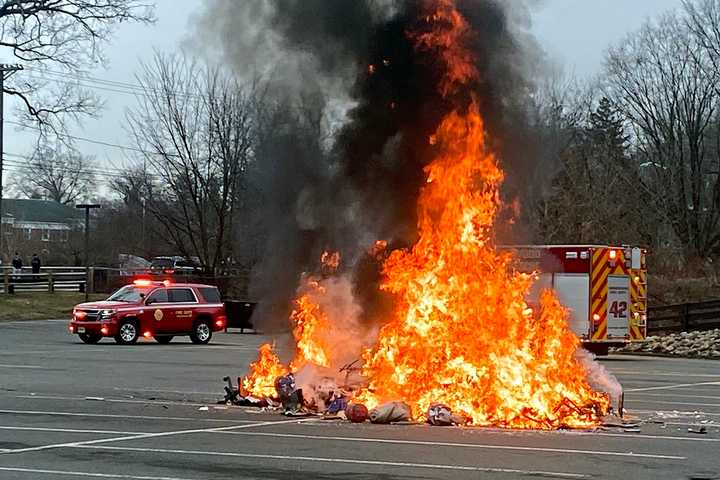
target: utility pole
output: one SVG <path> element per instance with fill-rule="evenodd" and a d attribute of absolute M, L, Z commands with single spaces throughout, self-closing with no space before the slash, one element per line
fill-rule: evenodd
<path fill-rule="evenodd" d="M 90 210 L 93 209 L 101 208 L 101 205 L 97 204 L 77 204 L 76 208 L 85 210 L 85 250 L 84 259 L 86 275 L 85 292 L 85 299 L 86 303 L 88 300 L 90 280 L 89 259 L 89 244 L 90 222 Z"/>
<path fill-rule="evenodd" d="M 20 65 L 16 65 L 0 64 L 0 264 L 4 253 L 4 236 L 2 220 L 3 216 L 2 204 L 3 192 L 3 180 L 4 158 L 4 144 L 3 140 L 4 122 L 4 105 L 3 101 L 4 95 L 4 81 L 16 72 L 24 68 Z"/>

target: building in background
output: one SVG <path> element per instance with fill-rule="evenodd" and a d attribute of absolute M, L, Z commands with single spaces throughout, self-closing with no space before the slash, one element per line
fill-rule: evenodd
<path fill-rule="evenodd" d="M 34 253 L 40 254 L 44 260 L 55 261 L 61 261 L 72 255 L 74 250 L 72 246 L 74 235 L 83 230 L 82 213 L 70 206 L 63 205 L 53 201 L 37 199 L 3 199 L 2 217 L 4 240 L 3 244 L 5 252 L 1 252 L 6 259 L 17 250 L 23 258 L 29 258 Z"/>

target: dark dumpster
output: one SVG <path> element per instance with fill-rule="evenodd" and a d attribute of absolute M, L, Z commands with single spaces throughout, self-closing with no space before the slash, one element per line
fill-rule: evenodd
<path fill-rule="evenodd" d="M 226 330 L 229 328 L 240 328 L 241 332 L 245 329 L 254 329 L 253 325 L 251 321 L 252 314 L 257 303 L 255 302 L 240 301 L 234 300 L 226 300 L 225 304 L 227 319 Z"/>

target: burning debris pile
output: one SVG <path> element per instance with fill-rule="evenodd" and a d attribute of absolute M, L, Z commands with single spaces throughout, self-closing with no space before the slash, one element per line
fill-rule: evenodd
<path fill-rule="evenodd" d="M 296 352 L 289 364 L 283 364 L 270 345 L 262 345 L 259 356 L 240 383 L 238 392 L 247 401 L 275 406 L 292 415 L 316 412 L 345 416 L 352 421 L 399 422 L 423 420 L 435 425 L 471 425 L 539 429 L 595 427 L 610 409 L 610 394 L 594 390 L 589 383 L 587 369 L 579 355 L 580 342 L 567 326 L 567 312 L 550 290 L 543 294 L 539 305 L 532 309 L 524 300 L 535 277 L 511 270 L 512 253 L 495 250 L 493 235 L 502 206 L 499 191 L 504 175 L 490 146 L 475 86 L 482 81 L 473 52 L 467 46 L 476 34 L 452 0 L 428 0 L 406 33 L 416 52 L 437 70 L 436 89 L 447 110 L 424 147 L 430 160 L 424 168 L 425 181 L 417 199 L 417 234 L 413 247 L 390 250 L 384 241 L 372 247 L 381 264 L 380 290 L 393 298 L 393 310 L 375 321 L 379 328 L 364 331 L 356 320 L 362 311 L 353 300 L 353 286 L 343 273 L 339 254 L 324 252 L 319 273 L 303 275 L 290 319 Z"/>

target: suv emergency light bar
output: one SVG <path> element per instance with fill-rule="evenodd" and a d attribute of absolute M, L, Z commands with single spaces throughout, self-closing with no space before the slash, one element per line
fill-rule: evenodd
<path fill-rule="evenodd" d="M 147 279 L 137 279 L 133 281 L 133 285 L 140 287 L 145 287 L 162 284 L 166 287 L 168 287 L 173 284 L 172 283 L 171 281 L 166 279 L 161 282 Z"/>

